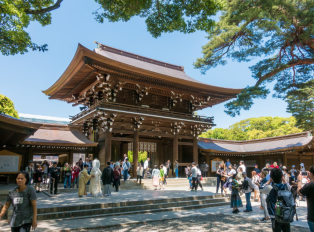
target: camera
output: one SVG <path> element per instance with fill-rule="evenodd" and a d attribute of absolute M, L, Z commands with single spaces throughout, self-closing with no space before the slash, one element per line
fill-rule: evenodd
<path fill-rule="evenodd" d="M 302 176 L 307 176 L 309 174 L 306 172 L 302 172 Z"/>

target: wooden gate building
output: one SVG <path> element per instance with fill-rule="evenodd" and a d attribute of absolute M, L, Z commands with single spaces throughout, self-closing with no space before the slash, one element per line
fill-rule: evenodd
<path fill-rule="evenodd" d="M 194 111 L 210 107 L 236 97 L 241 90 L 213 86 L 202 83 L 188 76 L 184 71 L 184 67 L 163 62 L 127 52 L 98 43 L 96 48 L 93 52 L 79 44 L 73 59 L 63 74 L 50 88 L 43 92 L 51 99 L 66 101 L 74 106 L 82 105 L 81 110 L 77 115 L 73 116 L 71 124 L 80 126 L 81 130 L 89 139 L 98 143 L 98 158 L 103 168 L 107 161 L 121 159 L 131 146 L 133 150 L 133 164 L 135 171 L 138 161 L 138 154 L 139 150 L 151 149 L 149 153 L 152 165 L 164 163 L 168 159 L 172 161 L 179 160 L 181 164 L 197 162 L 199 157 L 197 139 L 198 135 L 214 126 L 214 118 L 195 115 Z"/>

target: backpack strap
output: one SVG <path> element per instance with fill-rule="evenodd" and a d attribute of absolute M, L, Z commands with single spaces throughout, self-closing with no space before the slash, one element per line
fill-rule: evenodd
<path fill-rule="evenodd" d="M 296 206 L 293 207 L 295 207 L 296 217 L 297 222 L 298 221 L 298 217 L 297 213 Z"/>

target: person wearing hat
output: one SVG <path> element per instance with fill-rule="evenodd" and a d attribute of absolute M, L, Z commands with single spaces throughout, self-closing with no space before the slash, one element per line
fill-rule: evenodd
<path fill-rule="evenodd" d="M 31 160 L 28 165 L 25 169 L 25 172 L 29 174 L 29 177 L 28 186 L 32 186 L 31 185 L 33 178 L 34 170 L 33 165 L 33 161 Z"/>
<path fill-rule="evenodd" d="M 260 169 L 259 169 L 257 164 L 255 164 L 255 166 L 254 171 L 257 173 L 255 174 L 260 174 Z"/>
<path fill-rule="evenodd" d="M 297 179 L 297 175 L 296 177 L 297 170 L 295 169 L 295 165 L 292 165 L 292 169 L 290 171 L 291 176 L 296 182 Z"/>
<path fill-rule="evenodd" d="M 300 166 L 300 172 L 305 172 L 305 170 L 304 163 L 301 163 Z"/>
<path fill-rule="evenodd" d="M 243 211 L 246 212 L 250 212 L 252 211 L 251 198 L 251 193 L 254 187 L 253 186 L 251 179 L 247 177 L 247 173 L 245 172 L 243 172 L 242 175 L 244 179 L 242 186 L 242 190 L 245 194 L 246 200 L 246 210 Z"/>
<path fill-rule="evenodd" d="M 111 196 L 111 183 L 113 182 L 114 178 L 114 173 L 111 167 L 110 166 L 111 163 L 109 162 L 107 162 L 107 167 L 103 170 L 101 178 L 104 186 L 104 192 L 103 196 Z"/>

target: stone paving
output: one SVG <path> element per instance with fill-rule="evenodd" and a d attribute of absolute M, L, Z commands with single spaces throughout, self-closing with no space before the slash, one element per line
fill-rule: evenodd
<path fill-rule="evenodd" d="M 252 219 L 245 219 L 236 215 L 211 214 L 204 216 L 193 216 L 184 218 L 159 221 L 152 222 L 148 222 L 116 226 L 109 227 L 105 228 L 91 229 L 69 230 L 72 231 L 93 232 L 106 231 L 117 231 L 121 232 L 132 231 L 149 231 L 153 232 L 162 231 L 210 231 L 216 232 L 227 231 L 237 231 L 246 232 L 250 231 L 259 232 L 267 232 L 272 230 L 270 221 L 266 222 L 262 222 L 258 220 Z M 291 231 L 296 232 L 307 232 L 311 231 L 307 228 L 294 226 L 291 226 Z"/>

